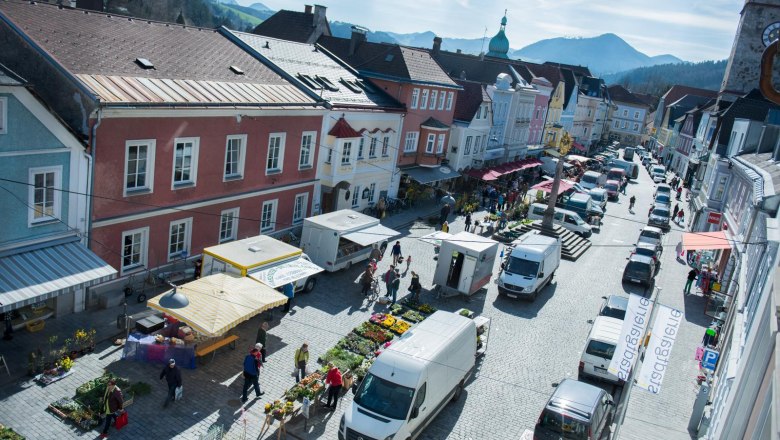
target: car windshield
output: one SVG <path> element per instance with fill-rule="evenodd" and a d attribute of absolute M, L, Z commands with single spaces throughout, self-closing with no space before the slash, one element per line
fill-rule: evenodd
<path fill-rule="evenodd" d="M 653 249 L 645 247 L 636 247 L 635 251 L 635 254 L 645 256 L 651 257 L 655 257 L 655 252 Z"/>
<path fill-rule="evenodd" d="M 600 202 L 603 200 L 604 194 L 602 193 L 590 193 L 591 197 L 596 201 Z"/>
<path fill-rule="evenodd" d="M 661 233 L 656 231 L 652 231 L 646 229 L 641 232 L 640 237 L 646 237 L 651 239 L 660 240 L 661 238 Z"/>
<path fill-rule="evenodd" d="M 365 377 L 355 395 L 354 402 L 364 408 L 381 415 L 392 419 L 401 420 L 405 420 L 411 404 L 414 393 L 412 388 L 405 387 L 383 379 L 382 379 L 370 373 Z"/>
<path fill-rule="evenodd" d="M 632 276 L 637 276 L 641 278 L 647 277 L 650 273 L 650 268 L 648 264 L 642 262 L 634 261 L 630 261 L 626 268 L 626 273 Z"/>
<path fill-rule="evenodd" d="M 668 195 L 662 194 L 658 194 L 660 195 L 656 196 L 656 203 L 663 204 L 669 204 L 670 202 L 670 198 Z"/>
<path fill-rule="evenodd" d="M 612 307 L 608 306 L 610 305 L 605 305 L 600 312 L 600 316 L 615 318 L 621 320 L 625 319 L 626 310 Z"/>
<path fill-rule="evenodd" d="M 606 189 L 613 191 L 617 191 L 618 187 L 616 184 L 612 184 L 610 183 L 605 186 Z"/>
<path fill-rule="evenodd" d="M 587 423 L 567 415 L 545 409 L 540 418 L 539 428 L 543 430 L 560 434 L 555 438 L 581 440 L 587 439 L 589 430 Z"/>
<path fill-rule="evenodd" d="M 668 209 L 662 208 L 657 208 L 653 210 L 653 214 L 654 216 L 665 217 L 669 217 L 669 213 Z"/>
<path fill-rule="evenodd" d="M 521 275 L 519 276 L 533 277 L 537 275 L 539 267 L 539 262 L 529 260 L 521 258 L 515 257 L 510 256 L 508 264 L 505 270 L 507 273 Z"/>
<path fill-rule="evenodd" d="M 598 179 L 598 177 L 597 176 L 585 174 L 582 178 L 582 182 L 590 184 L 596 184 Z"/>
<path fill-rule="evenodd" d="M 591 340 L 588 345 L 586 349 L 587 354 L 599 357 L 606 359 L 612 359 L 615 349 L 615 345 L 608 343 L 600 341 L 595 340 Z"/>

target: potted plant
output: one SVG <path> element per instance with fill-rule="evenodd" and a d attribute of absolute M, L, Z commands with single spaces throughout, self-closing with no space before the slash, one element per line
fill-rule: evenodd
<path fill-rule="evenodd" d="M 87 332 L 87 351 L 89 352 L 93 352 L 95 348 L 96 344 L 96 330 L 93 328 Z"/>
<path fill-rule="evenodd" d="M 77 329 L 74 333 L 73 341 L 74 343 L 74 349 L 78 351 L 80 355 L 84 355 L 86 351 L 88 343 L 88 334 L 86 330 L 82 329 Z"/>

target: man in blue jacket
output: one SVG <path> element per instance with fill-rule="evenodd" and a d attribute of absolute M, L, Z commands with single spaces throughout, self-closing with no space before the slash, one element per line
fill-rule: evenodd
<path fill-rule="evenodd" d="M 256 348 L 253 348 L 249 354 L 244 358 L 243 371 L 244 380 L 242 396 L 242 402 L 247 402 L 248 398 L 247 393 L 250 387 L 253 386 L 257 399 L 266 393 L 260 391 L 259 382 L 259 372 L 260 364 L 258 359 L 260 351 Z"/>
<path fill-rule="evenodd" d="M 283 310 L 285 313 L 289 312 L 291 307 L 292 307 L 292 301 L 294 297 L 294 285 L 292 282 L 287 284 L 283 287 L 283 291 L 284 295 L 288 297 L 288 301 L 286 302 Z"/>

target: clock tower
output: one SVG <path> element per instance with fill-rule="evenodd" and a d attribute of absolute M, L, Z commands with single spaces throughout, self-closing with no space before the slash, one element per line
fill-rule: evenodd
<path fill-rule="evenodd" d="M 740 20 L 720 90 L 720 99 L 731 101 L 755 88 L 758 88 L 761 56 L 765 47 L 780 37 L 780 0 L 764 0 L 758 1 L 746 0 L 742 10 Z M 775 75 L 774 84 L 780 84 L 780 75 Z"/>

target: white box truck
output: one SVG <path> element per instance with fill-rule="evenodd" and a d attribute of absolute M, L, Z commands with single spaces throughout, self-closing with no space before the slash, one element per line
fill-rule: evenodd
<path fill-rule="evenodd" d="M 533 230 L 520 237 L 509 245 L 512 247 L 501 266 L 501 271 L 497 281 L 499 293 L 511 298 L 517 298 L 521 297 L 533 300 L 537 297 L 539 292 L 553 279 L 555 272 L 559 266 L 561 255 L 561 247 L 559 239 L 542 235 L 537 231 Z"/>
<path fill-rule="evenodd" d="M 205 248 L 203 252 L 203 256 L 201 276 L 224 272 L 232 273 L 252 278 L 273 288 L 281 287 L 290 282 L 295 283 L 295 291 L 311 292 L 316 284 L 316 274 L 324 270 L 310 261 L 309 257 L 300 249 L 271 237 L 261 235 Z"/>
<path fill-rule="evenodd" d="M 314 263 L 331 272 L 344 268 L 349 269 L 353 263 L 368 259 L 373 246 L 376 245 L 384 253 L 390 239 L 401 234 L 396 231 L 381 225 L 379 219 L 350 210 L 341 210 L 304 219 L 300 245 Z"/>
<path fill-rule="evenodd" d="M 340 421 L 338 435 L 339 440 L 354 439 L 389 439 L 408 440 L 417 438 L 423 430 L 438 414 L 450 400 L 455 401 L 460 397 L 465 384 L 473 372 L 477 348 L 477 329 L 474 321 L 451 312 L 437 311 L 425 320 L 412 328 L 379 355 L 356 390 L 352 404 L 345 412 Z"/>

